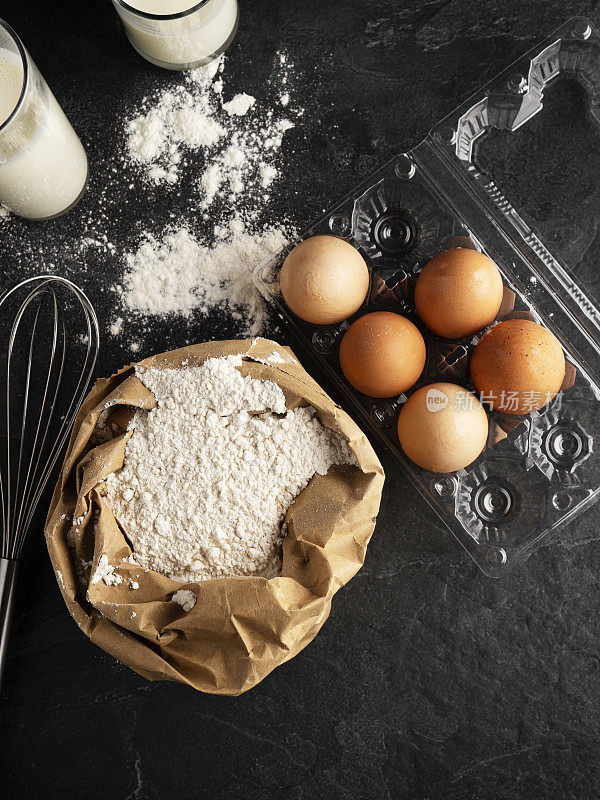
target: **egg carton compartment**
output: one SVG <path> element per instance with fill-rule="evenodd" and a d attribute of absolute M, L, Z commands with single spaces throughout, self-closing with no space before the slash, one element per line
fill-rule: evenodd
<path fill-rule="evenodd" d="M 257 287 L 287 322 L 302 350 L 325 372 L 343 404 L 365 430 L 402 463 L 414 484 L 485 573 L 495 577 L 530 552 L 553 532 L 597 500 L 600 493 L 600 404 L 599 375 L 600 329 L 594 330 L 595 305 L 533 234 L 515 231 L 516 212 L 499 192 L 494 197 L 488 181 L 483 195 L 459 173 L 466 167 L 476 184 L 476 134 L 466 142 L 476 120 L 480 131 L 491 124 L 517 129 L 535 112 L 524 102 L 503 116 L 491 111 L 506 104 L 495 92 L 499 80 L 495 79 L 474 99 L 439 126 L 416 148 L 391 160 L 315 224 L 298 241 L 320 234 L 340 236 L 359 250 L 370 271 L 370 288 L 362 307 L 353 316 L 336 325 L 316 326 L 302 321 L 288 309 L 279 292 L 279 270 L 295 242 L 254 274 Z M 490 431 L 486 448 L 472 465 L 446 476 L 423 470 L 406 457 L 397 441 L 397 416 L 409 396 L 422 386 L 439 381 L 453 382 L 473 391 L 468 370 L 472 353 L 483 332 L 464 340 L 450 341 L 436 336 L 423 325 L 414 307 L 414 288 L 421 269 L 435 254 L 459 246 L 485 252 L 500 268 L 506 290 L 496 321 L 526 317 L 546 326 L 559 339 L 566 355 L 567 369 L 561 393 L 546 407 L 525 417 L 489 411 Z M 424 337 L 427 353 L 425 368 L 417 383 L 405 394 L 381 400 L 360 394 L 346 381 L 339 364 L 339 345 L 345 331 L 359 316 L 378 310 L 394 311 L 412 320 Z M 540 55 L 550 46 L 547 41 L 525 58 L 533 73 L 545 74 Z M 555 43 L 571 36 L 571 22 L 551 40 Z M 456 168 L 451 158 L 469 156 Z M 578 314 L 571 307 L 572 298 L 578 299 Z M 596 49 L 600 75 L 600 44 Z"/>
<path fill-rule="evenodd" d="M 532 421 L 527 443 L 527 456 L 530 462 L 536 465 L 553 484 L 576 485 L 592 488 L 595 484 L 600 473 L 600 450 L 594 435 L 600 427 L 600 406 L 586 387 L 576 385 L 570 392 L 566 392 Z"/>

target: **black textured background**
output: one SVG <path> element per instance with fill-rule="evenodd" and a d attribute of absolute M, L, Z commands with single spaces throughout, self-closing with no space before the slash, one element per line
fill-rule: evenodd
<path fill-rule="evenodd" d="M 202 695 L 176 684 L 148 683 L 93 646 L 81 633 L 64 608 L 39 530 L 33 531 L 27 548 L 2 707 L 1 792 L 9 798 L 110 798 L 114 800 L 191 800 L 197 798 L 414 798 L 420 800 L 552 800 L 597 798 L 600 786 L 598 601 L 600 554 L 597 507 L 500 582 L 485 578 L 402 476 L 390 472 L 380 518 L 363 571 L 335 597 L 332 616 L 311 646 L 243 697 L 231 699 Z M 396 153 L 416 144 L 439 118 L 517 55 L 574 13 L 587 13 L 600 20 L 600 3 L 569 0 L 431 0 L 242 0 L 241 28 L 227 60 L 228 85 L 260 97 L 277 51 L 283 47 L 298 67 L 297 92 L 307 111 L 302 125 L 286 137 L 282 153 L 286 180 L 278 184 L 272 213 L 305 225 L 370 171 Z M 4 285 L 52 260 L 57 271 L 75 278 L 90 293 L 106 326 L 115 300 L 106 288 L 120 276 L 121 261 L 101 254 L 74 257 L 71 242 L 85 233 L 90 220 L 101 219 L 111 239 L 126 243 L 142 229 L 162 226 L 171 212 L 185 208 L 185 195 L 119 191 L 120 172 L 112 173 L 115 151 L 122 146 L 122 118 L 147 92 L 178 78 L 151 67 L 129 48 L 109 0 L 26 2 L 0 0 L 0 14 L 17 29 L 88 148 L 93 171 L 90 190 L 80 207 L 62 220 L 42 226 L 13 220 L 0 228 L 0 263 Z M 197 340 L 237 334 L 233 324 L 220 320 L 153 327 L 140 355 Z M 132 357 L 125 345 L 106 337 L 97 375 L 109 374 Z M 559 214 L 548 191 L 537 208 L 528 195 L 528 213 Z M 599 216 L 586 208 L 594 232 Z"/>

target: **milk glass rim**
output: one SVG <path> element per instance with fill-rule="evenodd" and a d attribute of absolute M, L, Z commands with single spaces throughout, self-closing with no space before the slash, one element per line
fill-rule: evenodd
<path fill-rule="evenodd" d="M 29 82 L 30 71 L 29 62 L 24 44 L 18 35 L 9 24 L 0 18 L 0 28 L 4 28 L 8 34 L 13 40 L 17 47 L 23 68 L 23 77 L 21 91 L 17 102 L 13 110 L 0 126 L 0 135 L 17 115 L 23 104 Z"/>
<path fill-rule="evenodd" d="M 212 0 L 201 0 L 188 9 L 175 13 L 163 15 L 146 12 L 131 6 L 124 0 L 114 0 L 114 3 L 134 15 L 155 21 L 160 21 L 180 19 L 189 15 L 206 5 Z"/>

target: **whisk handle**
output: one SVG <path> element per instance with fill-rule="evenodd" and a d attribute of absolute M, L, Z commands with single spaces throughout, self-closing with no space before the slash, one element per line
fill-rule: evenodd
<path fill-rule="evenodd" d="M 11 559 L 0 558 L 0 687 L 2 683 L 5 665 L 8 649 L 8 643 L 10 632 L 10 628 L 14 610 L 14 604 L 16 592 L 16 584 L 19 566 L 19 561 Z"/>

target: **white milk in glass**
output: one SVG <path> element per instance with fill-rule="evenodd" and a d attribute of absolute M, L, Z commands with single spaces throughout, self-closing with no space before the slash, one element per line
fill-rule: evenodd
<path fill-rule="evenodd" d="M 63 112 L 33 63 L 29 61 L 29 80 L 23 101 L 13 117 L 8 121 L 20 98 L 24 79 L 24 68 L 20 55 L 0 47 L 0 202 L 21 217 L 36 219 L 50 218 L 67 211 L 79 198 L 87 184 L 88 164 L 84 149 Z"/>
<path fill-rule="evenodd" d="M 23 71 L 20 58 L 16 55 L 4 49 L 0 49 L 0 79 L 1 83 L 0 96 L 0 126 L 8 118 L 16 106 L 21 93 L 23 80 Z"/>
<path fill-rule="evenodd" d="M 207 63 L 226 49 L 235 34 L 238 16 L 238 0 L 207 0 L 202 4 L 188 0 L 126 0 L 125 4 L 114 0 L 115 6 L 123 22 L 129 39 L 138 52 L 153 63 L 167 68 L 184 69 Z M 155 16 L 151 18 L 144 17 L 125 7 Z M 176 19 L 167 19 L 168 15 L 183 13 L 190 12 Z"/>
<path fill-rule="evenodd" d="M 160 16 L 182 13 L 199 4 L 199 2 L 190 2 L 190 0 L 126 0 L 127 5 L 144 12 Z"/>

